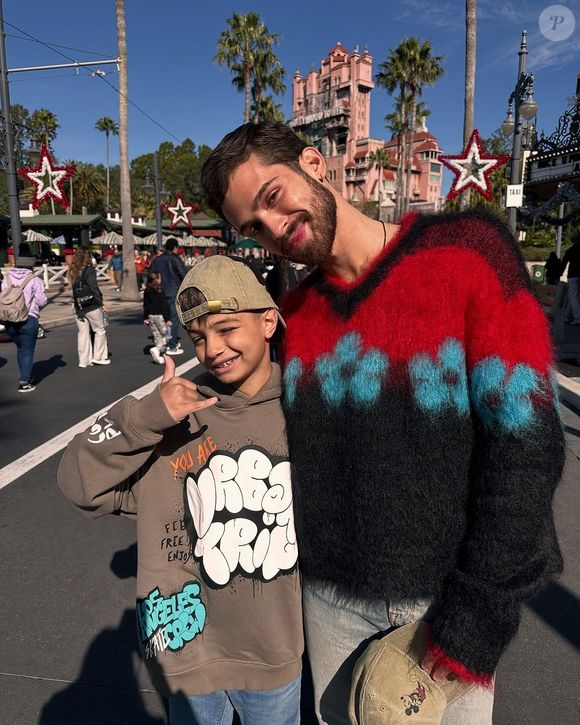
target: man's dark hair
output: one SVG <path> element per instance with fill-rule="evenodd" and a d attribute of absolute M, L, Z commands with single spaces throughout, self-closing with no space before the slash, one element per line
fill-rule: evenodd
<path fill-rule="evenodd" d="M 299 156 L 307 146 L 286 124 L 274 122 L 265 122 L 257 124 L 246 123 L 224 137 L 206 160 L 202 168 L 201 181 L 210 207 L 223 218 L 222 206 L 229 186 L 230 177 L 237 167 L 246 162 L 253 152 L 266 165 L 283 164 L 299 171 Z"/>
<path fill-rule="evenodd" d="M 165 250 L 168 251 L 174 251 L 179 245 L 178 240 L 173 237 L 169 237 L 166 242 L 165 245 Z"/>

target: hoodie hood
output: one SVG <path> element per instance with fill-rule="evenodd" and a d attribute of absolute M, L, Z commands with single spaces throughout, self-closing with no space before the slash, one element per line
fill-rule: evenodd
<path fill-rule="evenodd" d="M 16 267 L 9 271 L 9 275 L 12 279 L 16 281 L 20 281 L 29 276 L 34 271 L 30 268 Z"/>
<path fill-rule="evenodd" d="M 217 397 L 218 401 L 214 406 L 219 409 L 236 410 L 280 398 L 281 392 L 281 370 L 279 365 L 271 362 L 272 370 L 270 377 L 261 389 L 253 396 L 249 396 L 231 386 L 222 383 L 209 373 L 204 373 L 192 380 L 198 387 L 198 392 L 205 398 Z"/>

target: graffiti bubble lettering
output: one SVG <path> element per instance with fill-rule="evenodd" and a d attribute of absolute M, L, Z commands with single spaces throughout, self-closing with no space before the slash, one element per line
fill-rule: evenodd
<path fill-rule="evenodd" d="M 187 582 L 180 592 L 163 597 L 158 588 L 151 591 L 146 598 L 137 601 L 137 616 L 141 638 L 145 645 L 145 658 L 153 657 L 157 652 L 166 650 L 177 651 L 183 648 L 186 643 L 194 639 L 204 629 L 206 617 L 206 608 L 199 597 L 200 587 L 197 582 Z"/>
<path fill-rule="evenodd" d="M 121 435 L 121 432 L 115 428 L 113 422 L 106 417 L 106 414 L 101 414 L 90 428 L 88 435 L 88 442 L 94 444 L 99 444 L 106 440 L 111 440 L 120 435 Z"/>
<path fill-rule="evenodd" d="M 216 586 L 225 586 L 234 576 L 237 570 L 267 582 L 282 572 L 289 572 L 296 566 L 297 550 L 292 507 L 292 497 L 289 461 L 282 461 L 274 465 L 268 456 L 260 450 L 249 448 L 240 453 L 238 459 L 220 452 L 212 456 L 204 469 L 200 471 L 196 479 L 190 475 L 186 478 L 187 502 L 197 537 L 193 556 L 202 561 L 206 576 Z M 226 513 L 233 515 L 228 520 Z"/>

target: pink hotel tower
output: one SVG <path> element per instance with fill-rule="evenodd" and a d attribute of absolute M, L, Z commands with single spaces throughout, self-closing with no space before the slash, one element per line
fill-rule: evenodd
<path fill-rule="evenodd" d="M 381 218 L 392 219 L 396 192 L 397 140 L 393 138 L 388 142 L 370 137 L 370 100 L 373 87 L 372 57 L 366 49 L 362 55 L 357 48 L 351 52 L 339 42 L 322 61 L 320 73 L 313 68 L 304 77 L 296 70 L 293 79 L 293 106 L 290 127 L 305 133 L 326 158 L 328 168 L 327 179 L 346 198 L 352 201 L 381 200 Z M 411 184 L 411 208 L 419 210 L 438 210 L 441 200 L 442 166 L 438 159 L 441 150 L 436 139 L 424 126 L 415 133 L 413 141 L 413 170 Z M 379 181 L 379 171 L 369 163 L 369 154 L 379 148 L 386 148 L 389 152 L 394 169 L 384 169 Z"/>

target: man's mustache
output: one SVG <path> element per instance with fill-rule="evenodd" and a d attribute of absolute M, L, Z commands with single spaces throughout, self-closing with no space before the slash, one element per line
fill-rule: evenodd
<path fill-rule="evenodd" d="M 310 222 L 311 218 L 309 214 L 303 211 L 294 221 L 292 221 L 289 225 L 284 235 L 275 240 L 276 245 L 281 249 L 283 256 L 287 256 L 291 250 L 290 240 L 293 235 L 300 224 Z"/>

